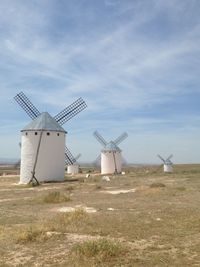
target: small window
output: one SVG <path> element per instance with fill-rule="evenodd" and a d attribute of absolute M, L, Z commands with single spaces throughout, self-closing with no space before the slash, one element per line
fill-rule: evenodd
<path fill-rule="evenodd" d="M 57 133 L 57 137 L 58 136 L 61 134 Z"/>
<path fill-rule="evenodd" d="M 27 136 L 28 134 L 26 131 L 25 135 Z"/>
<path fill-rule="evenodd" d="M 35 132 L 35 135 L 37 135 L 37 132 Z"/>
<path fill-rule="evenodd" d="M 48 137 L 50 134 L 48 131 L 47 133 Z"/>

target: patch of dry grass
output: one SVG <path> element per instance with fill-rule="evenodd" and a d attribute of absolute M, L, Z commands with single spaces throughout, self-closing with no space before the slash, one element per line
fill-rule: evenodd
<path fill-rule="evenodd" d="M 65 213 L 60 213 L 53 217 L 53 218 L 38 222 L 27 227 L 22 226 L 16 231 L 15 236 L 16 243 L 42 242 L 48 239 L 51 235 L 48 235 L 48 232 L 65 233 L 72 231 L 77 231 L 77 229 L 80 225 L 84 226 L 83 225 L 88 223 L 88 214 L 82 209 L 75 209 L 77 210 L 71 212 Z"/>
<path fill-rule="evenodd" d="M 70 201 L 70 197 L 69 194 L 65 194 L 58 191 L 53 191 L 51 192 L 50 192 L 46 195 L 43 197 L 42 201 L 45 203 L 59 203 L 66 202 Z"/>
<path fill-rule="evenodd" d="M 109 267 L 124 266 L 128 267 L 155 266 L 200 266 L 200 236 L 199 232 L 200 226 L 200 208 L 199 203 L 200 181 L 199 177 L 200 171 L 200 165 L 189 165 L 179 166 L 175 165 L 173 174 L 165 175 L 162 168 L 130 168 L 123 177 L 119 175 L 113 177 L 109 183 L 102 183 L 100 175 L 93 175 L 96 179 L 83 177 L 85 183 L 80 183 L 77 177 L 69 183 L 59 183 L 43 184 L 39 187 L 30 188 L 17 185 L 18 178 L 0 178 L 0 215 L 0 266 L 6 266 L 13 267 L 17 266 L 60 267 L 75 266 L 80 267 Z M 67 202 L 62 204 L 60 197 L 64 195 L 68 196 L 73 189 L 73 197 L 70 203 L 72 207 L 86 206 L 95 208 L 98 212 L 89 214 L 83 209 L 79 209 L 72 212 L 60 213 L 59 209 L 67 207 Z M 135 193 L 114 195 L 102 193 L 101 186 L 106 190 L 128 190 L 135 188 Z M 50 202 L 43 202 L 44 197 L 48 196 L 51 191 L 60 191 L 60 196 L 50 196 Z"/>
<path fill-rule="evenodd" d="M 59 213 L 50 220 L 48 220 L 44 223 L 44 227 L 48 230 L 46 231 L 68 232 L 77 231 L 78 227 L 82 226 L 81 227 L 89 222 L 89 216 L 86 211 L 80 208 L 71 212 L 63 213 Z"/>
<path fill-rule="evenodd" d="M 65 190 L 70 192 L 74 190 L 76 188 L 72 185 L 69 185 L 65 187 Z"/>
<path fill-rule="evenodd" d="M 22 244 L 33 242 L 43 242 L 48 239 L 48 237 L 46 232 L 42 227 L 35 225 L 31 225 L 31 226 L 19 229 L 15 234 L 15 237 L 16 243 L 24 243 Z"/>
<path fill-rule="evenodd" d="M 71 251 L 71 256 L 70 257 L 73 263 L 78 266 L 85 266 L 86 263 L 88 267 L 89 266 L 102 266 L 102 264 L 106 264 L 103 266 L 111 266 L 111 264 L 116 264 L 116 259 L 119 263 L 119 258 L 124 257 L 128 250 L 119 242 L 117 241 L 112 241 L 108 239 L 103 238 L 101 239 L 102 238 L 95 240 L 90 240 L 75 244 L 72 248 Z"/>
<path fill-rule="evenodd" d="M 166 187 L 166 185 L 162 183 L 157 182 L 155 183 L 150 184 L 150 188 L 161 188 Z"/>

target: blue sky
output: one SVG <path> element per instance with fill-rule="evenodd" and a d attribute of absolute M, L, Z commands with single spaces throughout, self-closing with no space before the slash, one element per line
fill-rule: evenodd
<path fill-rule="evenodd" d="M 30 1 L 20 0 L 0 0 L 0 91 L 1 95 L 0 116 L 0 158 L 17 158 L 20 154 L 18 143 L 20 139 L 20 130 L 31 120 L 12 98 L 19 92 L 23 91 L 40 111 L 47 111 L 53 116 L 81 96 L 87 102 L 88 108 L 65 124 L 64 127 L 68 132 L 66 143 L 73 154 L 82 153 L 81 161 L 93 161 L 99 153 L 101 147 L 93 136 L 93 131 L 98 130 L 106 140 L 116 139 L 125 130 L 129 136 L 120 146 L 128 162 L 143 163 L 160 163 L 156 156 L 159 152 L 164 158 L 172 153 L 174 163 L 199 163 L 200 159 L 200 6 L 200 0 L 72 0 L 34 0 Z"/>

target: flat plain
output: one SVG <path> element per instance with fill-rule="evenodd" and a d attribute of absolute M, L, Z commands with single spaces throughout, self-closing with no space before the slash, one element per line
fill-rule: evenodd
<path fill-rule="evenodd" d="M 164 174 L 162 168 L 148 166 L 144 167 L 128 167 L 124 169 L 125 174 L 109 176 L 110 181 L 103 181 L 102 176 L 92 170 L 90 173 L 90 177 L 86 178 L 87 170 L 77 176 L 66 176 L 65 181 L 61 183 L 46 183 L 36 186 L 18 185 L 19 177 L 10 175 L 0 176 L 0 267 L 39 266 L 120 266 L 200 266 L 200 165 L 175 165 L 173 174 Z"/>

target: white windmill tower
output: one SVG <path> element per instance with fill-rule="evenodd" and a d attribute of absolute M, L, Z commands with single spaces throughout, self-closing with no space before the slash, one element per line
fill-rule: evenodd
<path fill-rule="evenodd" d="M 67 164 L 67 173 L 70 174 L 75 174 L 79 173 L 79 165 L 77 161 L 81 156 L 81 154 L 78 154 L 75 158 L 66 146 L 65 149 L 65 161 Z"/>
<path fill-rule="evenodd" d="M 37 182 L 48 181 L 60 181 L 64 180 L 65 164 L 65 136 L 67 132 L 62 127 L 62 125 L 81 111 L 86 108 L 86 104 L 81 97 L 54 117 L 52 117 L 49 113 L 45 112 L 40 113 L 37 108 L 33 105 L 23 92 L 21 92 L 14 97 L 17 102 L 25 111 L 29 115 L 32 120 L 30 123 L 21 130 L 22 134 L 21 141 L 21 158 L 20 179 L 20 183 L 29 183 L 35 179 Z"/>
<path fill-rule="evenodd" d="M 169 173 L 173 172 L 173 164 L 170 159 L 174 156 L 172 155 L 170 155 L 166 160 L 164 159 L 159 155 L 156 155 L 163 161 L 164 165 L 163 164 L 164 168 L 164 172 L 168 172 Z"/>
<path fill-rule="evenodd" d="M 122 160 L 121 151 L 119 147 L 117 146 L 129 135 L 126 133 L 124 133 L 118 137 L 115 141 L 106 142 L 104 138 L 96 131 L 95 130 L 94 135 L 98 142 L 103 145 L 103 149 L 101 151 L 101 174 L 106 174 L 121 173 Z"/>

